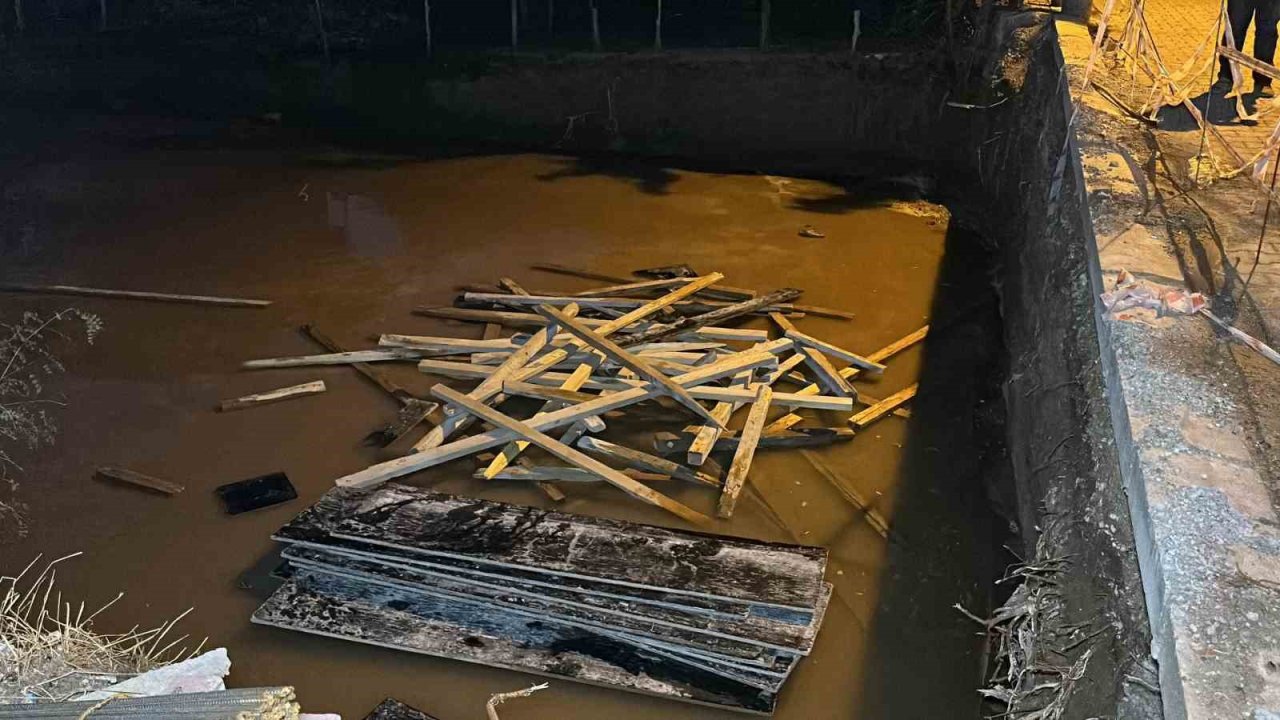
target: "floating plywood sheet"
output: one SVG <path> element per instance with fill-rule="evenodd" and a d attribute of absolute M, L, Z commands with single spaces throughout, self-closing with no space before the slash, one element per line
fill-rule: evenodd
<path fill-rule="evenodd" d="M 316 531 L 371 544 L 400 548 L 423 555 L 453 557 L 479 563 L 589 579 L 620 586 L 812 611 L 823 594 L 823 577 L 827 556 L 822 548 L 732 538 L 582 516 L 433 493 L 416 488 L 391 484 L 372 490 L 334 488 L 280 532 L 281 539 L 315 539 Z"/>

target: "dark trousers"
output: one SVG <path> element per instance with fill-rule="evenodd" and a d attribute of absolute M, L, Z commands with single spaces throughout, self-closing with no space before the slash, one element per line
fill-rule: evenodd
<path fill-rule="evenodd" d="M 1273 64 L 1277 42 L 1277 24 L 1280 20 L 1280 0 L 1228 0 L 1228 16 L 1237 49 L 1243 50 L 1245 43 L 1245 35 L 1252 21 L 1255 27 L 1254 58 L 1269 64 Z M 1231 76 L 1229 67 L 1225 59 L 1221 61 L 1220 78 L 1229 80 Z M 1271 85 L 1271 78 L 1254 73 L 1255 85 Z M 1223 43 L 1226 46 L 1226 36 L 1224 32 Z"/>

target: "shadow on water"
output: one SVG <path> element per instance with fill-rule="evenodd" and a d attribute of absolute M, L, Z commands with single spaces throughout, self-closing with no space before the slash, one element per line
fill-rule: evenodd
<path fill-rule="evenodd" d="M 994 580 L 1011 557 L 999 546 L 1008 537 L 992 507 L 989 487 L 1008 477 L 999 378 L 1003 357 L 1000 320 L 994 291 L 987 279 L 989 259 L 978 238 L 952 224 L 948 230 L 945 252 L 932 305 L 930 333 L 925 342 L 917 398 L 913 400 L 891 523 L 896 542 L 887 543 L 878 599 L 868 625 L 870 635 L 860 696 L 860 718 L 978 718 L 981 706 L 977 693 L 986 660 L 978 626 L 951 607 L 957 603 L 981 617 L 990 614 Z"/>
<path fill-rule="evenodd" d="M 627 181 L 640 191 L 652 195 L 663 195 L 668 193 L 670 185 L 680 178 L 678 174 L 667 168 L 648 162 L 644 162 L 614 155 L 585 155 L 558 159 L 561 168 L 549 172 L 536 175 L 537 179 L 544 182 L 555 182 L 563 179 L 596 176 L 610 177 Z"/>
<path fill-rule="evenodd" d="M 791 209 L 824 214 L 841 214 L 863 209 L 889 205 L 897 201 L 922 199 L 925 194 L 927 182 L 922 178 L 906 176 L 895 178 L 878 177 L 845 179 L 835 182 L 840 190 L 818 197 L 794 197 L 788 205 Z"/>

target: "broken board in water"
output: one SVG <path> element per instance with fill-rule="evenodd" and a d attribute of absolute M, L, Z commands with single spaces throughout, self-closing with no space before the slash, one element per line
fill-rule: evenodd
<path fill-rule="evenodd" d="M 333 536 L 406 549 L 419 553 L 591 579 L 626 587 L 653 588 L 676 594 L 734 600 L 811 612 L 821 598 L 827 554 L 823 548 L 740 539 L 576 515 L 433 493 L 418 488 L 389 484 L 373 490 L 333 488 L 290 525 L 324 527 Z M 289 525 L 279 535 L 291 537 Z M 297 539 L 307 539 L 309 533 L 302 532 Z"/>
<path fill-rule="evenodd" d="M 438 720 L 433 716 L 429 715 L 393 698 L 387 697 L 363 720 Z"/>
<path fill-rule="evenodd" d="M 684 701 L 761 714 L 771 713 L 777 696 L 605 634 L 497 611 L 491 608 L 423 594 L 414 594 L 301 569 L 272 595 L 251 617 L 254 623 L 440 657 L 617 688 Z"/>

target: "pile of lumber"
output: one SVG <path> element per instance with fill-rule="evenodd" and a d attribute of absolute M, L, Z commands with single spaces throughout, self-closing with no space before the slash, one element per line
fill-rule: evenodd
<path fill-rule="evenodd" d="M 370 490 L 335 488 L 275 534 L 288 561 L 287 580 L 252 616 L 255 623 L 358 642 L 760 714 L 772 712 L 778 692 L 800 659 L 811 650 L 832 590 L 823 579 L 828 556 L 823 548 L 737 539 L 452 496 L 392 483 Z"/>
<path fill-rule="evenodd" d="M 851 317 L 840 311 L 794 303 L 801 291 L 789 288 L 766 293 L 721 286 L 721 273 L 698 275 L 683 266 L 645 271 L 650 279 L 611 278 L 623 282 L 576 293 L 531 292 L 507 277 L 496 286 L 466 286 L 455 307 L 422 307 L 415 312 L 432 317 L 487 324 L 481 339 L 397 334 L 382 334 L 378 349 L 249 361 L 248 368 L 354 364 L 368 375 L 369 363 L 411 361 L 429 376 L 473 383 L 465 392 L 440 382 L 431 393 L 442 405 L 437 424 L 406 454 L 337 479 L 340 488 L 365 489 L 463 457 L 480 457 L 479 479 L 535 483 L 554 499 L 563 500 L 565 484 L 603 481 L 693 523 L 709 523 L 710 517 L 649 486 L 660 481 L 690 482 L 717 493 L 718 515 L 731 517 L 758 449 L 810 447 L 842 441 L 912 399 L 914 386 L 881 401 L 859 395 L 850 382 L 864 374 L 879 374 L 887 358 L 925 337 L 927 326 L 866 357 L 797 329 L 793 321 L 804 316 Z M 651 447 L 628 447 L 600 438 L 608 418 L 620 412 L 652 419 L 656 403 L 661 422 Z M 849 420 L 834 427 L 801 427 L 800 408 L 844 413 Z M 776 332 L 733 326 L 736 321 L 768 316 Z M 542 402 L 521 413 L 505 400 L 519 397 Z M 607 276 L 555 266 L 539 267 L 603 280 Z M 726 429 L 737 412 L 745 419 L 741 431 Z M 536 462 L 523 454 L 530 445 L 545 451 Z"/>

